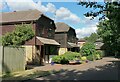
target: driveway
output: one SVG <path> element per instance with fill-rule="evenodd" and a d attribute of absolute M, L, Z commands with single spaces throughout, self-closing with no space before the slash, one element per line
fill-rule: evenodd
<path fill-rule="evenodd" d="M 47 70 L 55 70 L 66 69 L 66 71 L 60 73 L 54 74 L 48 76 L 35 78 L 34 80 L 118 80 L 120 77 L 119 78 L 120 74 L 120 61 L 118 59 L 111 57 L 104 57 L 103 59 L 92 62 L 87 63 L 83 64 L 75 65 L 58 65 L 58 64 L 51 66 L 52 65 L 48 65 L 41 67 L 37 67 L 34 69 Z"/>

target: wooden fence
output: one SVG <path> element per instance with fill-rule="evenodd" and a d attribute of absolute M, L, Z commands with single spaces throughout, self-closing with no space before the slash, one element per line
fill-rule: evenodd
<path fill-rule="evenodd" d="M 25 52 L 24 48 L 20 48 L 6 47 L 0 47 L 2 48 L 1 51 L 2 49 L 2 54 L 0 54 L 1 58 L 0 57 L 0 62 L 2 62 L 2 68 L 1 66 L 2 70 L 2 73 L 11 72 L 21 71 L 25 70 Z"/>
<path fill-rule="evenodd" d="M 0 46 L 0 75 L 2 75 L 2 46 Z"/>

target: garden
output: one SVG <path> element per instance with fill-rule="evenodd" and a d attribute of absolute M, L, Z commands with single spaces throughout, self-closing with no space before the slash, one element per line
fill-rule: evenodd
<path fill-rule="evenodd" d="M 52 58 L 52 60 L 51 64 L 77 64 L 88 63 L 89 61 L 93 61 L 102 59 L 103 55 L 104 56 L 101 51 L 99 51 L 95 50 L 95 45 L 92 43 L 85 43 L 82 47 L 79 53 L 77 52 L 73 52 L 69 51 L 61 55 L 55 56 Z"/>

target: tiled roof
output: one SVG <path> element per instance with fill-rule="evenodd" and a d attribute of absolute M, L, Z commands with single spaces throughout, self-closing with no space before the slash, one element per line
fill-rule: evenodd
<path fill-rule="evenodd" d="M 28 10 L 26 11 L 20 11 L 10 12 L 4 13 L 0 13 L 0 16 L 2 16 L 2 20 L 0 17 L 0 23 L 4 23 L 15 22 L 26 21 L 37 20 L 42 14 L 40 11 L 36 10 Z"/>
<path fill-rule="evenodd" d="M 62 22 L 58 22 L 57 24 L 56 22 L 56 28 L 55 32 L 68 32 L 71 27 L 66 24 Z"/>

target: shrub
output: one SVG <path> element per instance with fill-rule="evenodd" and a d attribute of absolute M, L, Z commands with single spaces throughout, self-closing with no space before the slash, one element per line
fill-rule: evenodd
<path fill-rule="evenodd" d="M 15 26 L 15 30 L 12 31 L 14 32 L 7 33 L 3 36 L 2 37 L 2 45 L 5 46 L 19 46 L 24 44 L 25 42 L 26 41 L 27 41 L 33 38 L 34 36 L 35 35 L 33 30 L 32 29 L 32 24 L 20 24 L 22 25 L 17 25 Z"/>
<path fill-rule="evenodd" d="M 68 64 L 69 62 L 69 61 L 66 57 L 62 56 L 62 58 L 60 62 L 62 64 Z"/>
<path fill-rule="evenodd" d="M 82 62 L 83 61 L 86 61 L 88 59 L 86 58 L 88 57 L 85 56 L 81 57 Z"/>
<path fill-rule="evenodd" d="M 95 51 L 97 52 L 95 53 L 100 55 L 100 58 L 104 57 L 104 53 L 103 55 L 102 51 Z"/>
<path fill-rule="evenodd" d="M 93 61 L 94 59 L 93 55 L 89 55 L 88 57 L 87 55 L 87 59 L 90 61 Z"/>
<path fill-rule="evenodd" d="M 87 56 L 96 54 L 95 53 L 95 45 L 92 43 L 85 43 L 82 47 L 80 51 L 80 52 L 82 55 L 83 56 Z"/>
<path fill-rule="evenodd" d="M 52 61 L 54 61 L 56 63 L 60 64 L 62 58 L 60 57 L 62 56 L 54 56 L 53 58 L 52 56 Z"/>
<path fill-rule="evenodd" d="M 74 52 L 68 51 L 70 52 L 66 52 L 66 53 L 62 55 L 65 57 L 69 60 L 75 60 L 76 58 L 80 58 L 81 57 L 80 53 Z"/>
<path fill-rule="evenodd" d="M 75 60 L 77 57 L 79 59 L 81 57 L 80 53 L 74 52 L 68 51 L 70 52 L 66 52 L 66 53 L 62 55 L 56 56 L 53 57 L 52 60 L 53 61 L 56 63 L 63 64 L 68 64 L 70 60 Z"/>
<path fill-rule="evenodd" d="M 101 58 L 99 54 L 98 54 L 96 54 L 94 55 L 96 60 L 102 59 Z"/>

